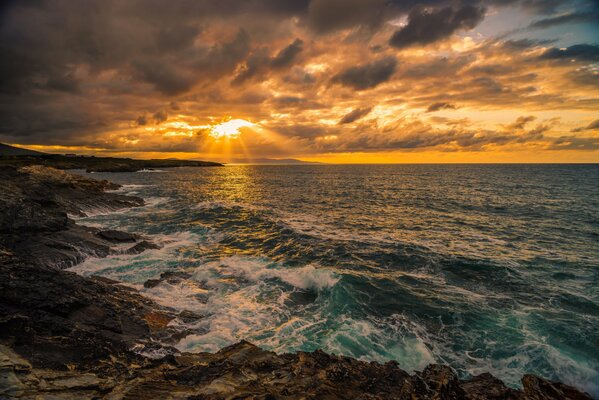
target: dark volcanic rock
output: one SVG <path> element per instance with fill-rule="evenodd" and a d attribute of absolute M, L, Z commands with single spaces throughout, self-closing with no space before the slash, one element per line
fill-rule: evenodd
<path fill-rule="evenodd" d="M 43 368 L 68 369 L 72 367 L 86 368 L 124 354 L 131 358 L 127 350 L 138 341 L 149 338 L 153 331 L 165 326 L 173 317 L 149 300 L 128 289 L 96 280 L 87 279 L 70 272 L 49 269 L 16 262 L 4 264 L 0 270 L 0 340 L 8 344 L 35 366 Z"/>
<path fill-rule="evenodd" d="M 514 400 L 519 398 L 519 392 L 506 386 L 503 382 L 492 375 L 488 373 L 484 373 L 473 377 L 471 379 L 462 383 L 461 387 L 467 393 L 467 398 L 471 400 L 486 399 L 493 399 Z"/>
<path fill-rule="evenodd" d="M 557 382 L 550 381 L 531 375 L 525 375 L 522 379 L 525 398 L 533 400 L 571 399 L 574 400 L 588 400 L 590 397 L 580 392 L 576 389 L 570 386 Z"/>
<path fill-rule="evenodd" d="M 128 233 L 116 230 L 103 230 L 95 233 L 100 237 L 111 242 L 116 243 L 131 243 L 135 242 L 140 237 L 137 235 Z"/>
<path fill-rule="evenodd" d="M 104 257 L 111 253 L 111 245 L 118 242 L 135 242 L 139 236 L 117 231 L 100 231 L 95 228 L 80 226 L 69 219 L 68 214 L 80 216 L 93 209 L 116 210 L 128 207 L 144 205 L 140 198 L 113 193 L 106 193 L 105 190 L 118 188 L 118 186 L 107 181 L 98 181 L 52 169 L 38 166 L 32 166 L 19 169 L 12 167 L 0 167 L 0 180 L 4 188 L 0 193 L 0 242 L 24 260 L 35 265 L 63 268 L 72 266 L 82 261 L 89 256 Z M 143 244 L 136 251 L 143 251 Z"/>
<path fill-rule="evenodd" d="M 138 254 L 146 250 L 154 249 L 158 249 L 162 248 L 158 245 L 154 243 L 144 240 L 138 243 L 130 248 L 125 252 L 128 254 Z"/>
<path fill-rule="evenodd" d="M 151 288 L 155 287 L 161 283 L 166 282 L 170 284 L 175 284 L 180 283 L 182 280 L 191 278 L 191 274 L 181 271 L 166 271 L 161 274 L 159 278 L 155 279 L 149 279 L 144 283 L 144 287 Z"/>

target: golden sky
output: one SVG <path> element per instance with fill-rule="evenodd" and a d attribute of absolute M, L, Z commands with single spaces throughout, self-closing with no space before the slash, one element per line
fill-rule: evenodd
<path fill-rule="evenodd" d="M 0 61 L 0 141 L 49 152 L 161 158 L 175 157 L 224 161 L 248 161 L 266 158 L 286 158 L 339 163 L 451 162 L 599 162 L 599 7 L 595 1 L 515 0 L 438 0 L 418 1 L 356 0 L 294 0 L 202 1 L 115 0 L 80 2 L 43 0 L 9 2 L 1 7 L 0 38 L 3 56 Z"/>

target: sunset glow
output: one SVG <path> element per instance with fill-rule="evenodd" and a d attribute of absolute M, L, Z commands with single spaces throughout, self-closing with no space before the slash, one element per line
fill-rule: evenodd
<path fill-rule="evenodd" d="M 1 34 L 6 47 L 2 73 L 0 141 L 50 152 L 70 151 L 85 154 L 191 158 L 216 160 L 250 157 L 293 158 L 339 163 L 406 162 L 599 162 L 599 34 L 596 2 L 583 0 L 557 3 L 542 0 L 503 2 L 484 0 L 467 3 L 436 0 L 419 7 L 410 2 L 354 1 L 345 9 L 332 0 L 265 2 L 261 0 L 230 8 L 201 2 L 186 5 L 184 13 L 160 3 L 143 4 L 144 15 L 137 15 L 137 0 L 128 0 L 118 6 L 111 1 L 99 2 L 91 24 L 81 24 L 90 10 L 83 4 L 44 2 L 26 5 L 16 1 L 4 10 Z M 217 152 L 225 147 L 214 143 L 230 138 L 225 155 Z"/>
<path fill-rule="evenodd" d="M 245 120 L 239 119 L 234 119 L 218 124 L 210 128 L 210 134 L 213 138 L 217 139 L 226 138 L 237 138 L 241 134 L 240 129 L 254 126 L 255 125 Z"/>

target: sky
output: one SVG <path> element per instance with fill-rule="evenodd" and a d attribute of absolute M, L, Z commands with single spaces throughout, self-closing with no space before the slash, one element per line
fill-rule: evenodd
<path fill-rule="evenodd" d="M 265 158 L 287 158 L 334 163 L 473 162 L 599 162 L 599 2 L 595 0 L 564 1 L 550 0 L 173 0 L 20 0 L 0 2 L 0 141 L 47 152 L 146 158 L 182 158 L 224 161 Z"/>

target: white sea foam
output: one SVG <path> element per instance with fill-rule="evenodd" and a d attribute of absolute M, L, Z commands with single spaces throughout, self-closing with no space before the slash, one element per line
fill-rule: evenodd
<path fill-rule="evenodd" d="M 298 268 L 288 268 L 282 267 L 277 264 L 265 264 L 264 259 L 233 256 L 222 260 L 205 264 L 197 269 L 194 274 L 194 279 L 211 283 L 223 276 L 239 276 L 252 281 L 262 281 L 266 279 L 278 279 L 293 286 L 303 289 L 322 289 L 334 286 L 339 280 L 338 276 L 328 269 L 316 268 L 313 264 Z"/>
<path fill-rule="evenodd" d="M 125 184 L 120 186 L 120 188 L 113 190 L 109 190 L 106 192 L 117 193 L 130 193 L 133 191 L 137 192 L 139 190 L 143 188 L 152 187 L 156 185 L 136 184 Z"/>
<path fill-rule="evenodd" d="M 138 284 L 142 283 L 146 280 L 158 276 L 162 272 L 169 269 L 169 265 L 165 263 L 165 259 L 175 263 L 179 260 L 178 253 L 179 249 L 192 246 L 199 241 L 199 235 L 187 231 L 168 234 L 152 236 L 151 240 L 160 246 L 160 249 L 150 249 L 138 254 L 115 254 L 104 258 L 90 257 L 80 264 L 71 268 L 72 271 L 85 276 L 98 275 L 133 284 Z M 182 256 L 187 262 L 189 260 L 188 256 Z"/>
<path fill-rule="evenodd" d="M 264 210 L 265 208 L 261 206 L 253 204 L 232 201 L 226 200 L 210 200 L 208 201 L 201 201 L 196 204 L 191 208 L 198 210 L 211 210 L 221 208 L 238 208 L 255 211 Z"/>

